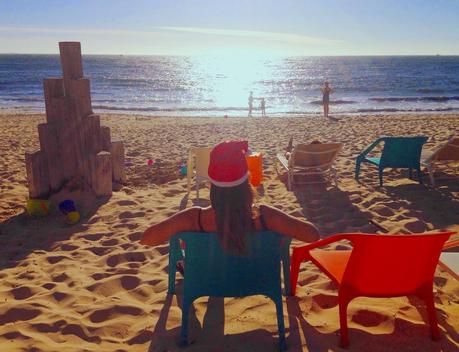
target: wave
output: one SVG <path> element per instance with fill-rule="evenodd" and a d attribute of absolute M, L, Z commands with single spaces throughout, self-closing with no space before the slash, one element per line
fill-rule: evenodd
<path fill-rule="evenodd" d="M 426 109 L 420 108 L 407 109 L 387 108 L 366 108 L 358 109 L 355 111 L 349 111 L 349 113 L 357 112 L 360 113 L 368 113 L 389 112 L 442 112 L 455 111 L 459 111 L 459 107 L 449 107 L 447 108 L 430 108 L 432 109 L 424 108 Z"/>
<path fill-rule="evenodd" d="M 381 102 L 442 102 L 455 101 L 459 101 L 459 96 L 429 96 L 427 97 L 379 97 L 369 98 L 370 101 Z"/>
<path fill-rule="evenodd" d="M 354 104 L 358 103 L 356 101 L 348 100 L 334 100 L 329 102 L 331 106 L 332 105 L 339 105 L 350 104 Z M 315 101 L 311 101 L 310 104 L 317 105 L 321 105 L 323 104 L 322 100 L 313 100 Z"/>
<path fill-rule="evenodd" d="M 415 90 L 417 91 L 415 92 L 422 93 L 427 93 L 425 94 L 432 93 L 443 93 L 446 91 L 443 89 L 425 88 L 419 88 Z"/>
<path fill-rule="evenodd" d="M 248 111 L 248 107 L 180 107 L 172 108 L 150 107 L 121 107 L 105 105 L 93 105 L 93 109 L 107 110 L 112 111 L 128 111 L 151 112 L 210 112 L 219 111 L 223 112 L 228 111 Z"/>
<path fill-rule="evenodd" d="M 32 97 L 23 96 L 25 97 L 0 97 L 0 100 L 8 101 L 25 102 L 43 102 L 44 104 L 44 98 L 42 97 L 36 97 L 30 96 Z"/>

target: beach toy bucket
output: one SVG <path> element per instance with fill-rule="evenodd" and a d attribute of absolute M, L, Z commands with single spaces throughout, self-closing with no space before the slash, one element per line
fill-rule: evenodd
<path fill-rule="evenodd" d="M 47 200 L 35 199 L 28 199 L 26 205 L 26 209 L 28 213 L 29 214 L 35 216 L 44 216 L 48 214 L 49 212 L 49 201 Z"/>
<path fill-rule="evenodd" d="M 68 199 L 63 201 L 59 204 L 59 209 L 62 213 L 67 214 L 68 214 L 77 210 L 76 209 L 74 201 Z"/>
<path fill-rule="evenodd" d="M 248 164 L 249 176 L 249 182 L 255 187 L 259 186 L 261 184 L 263 177 L 263 171 L 262 154 L 260 153 L 250 153 L 252 154 L 246 156 L 247 164 Z"/>
<path fill-rule="evenodd" d="M 66 222 L 69 224 L 73 225 L 77 223 L 80 219 L 80 215 L 79 212 L 75 211 L 74 211 L 67 213 L 67 217 Z"/>

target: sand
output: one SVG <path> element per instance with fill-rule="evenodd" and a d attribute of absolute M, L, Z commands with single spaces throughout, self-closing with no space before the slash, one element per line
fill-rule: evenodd
<path fill-rule="evenodd" d="M 208 188 L 202 188 L 200 203 L 195 198 L 195 191 L 186 198 L 186 178 L 179 175 L 179 167 L 191 146 L 212 145 L 225 139 L 248 139 L 252 150 L 263 152 L 265 179 L 259 190 L 259 202 L 270 204 L 298 217 L 306 218 L 316 224 L 323 238 L 338 232 L 375 232 L 380 230 L 368 221 L 372 220 L 394 233 L 420 232 L 446 229 L 459 231 L 459 172 L 444 173 L 434 189 L 427 181 L 424 186 L 408 179 L 405 171 L 385 171 L 385 187 L 379 187 L 376 169 L 363 166 L 360 185 L 354 179 L 355 156 L 368 144 L 380 135 L 423 134 L 431 137 L 425 148 L 434 148 L 454 133 L 459 134 L 459 115 L 350 116 L 338 121 L 326 120 L 319 116 L 287 118 L 248 119 L 240 118 L 156 118 L 136 116 L 102 116 L 102 123 L 110 127 L 114 138 L 125 141 L 128 184 L 107 200 L 95 201 L 82 191 L 66 191 L 53 199 L 54 203 L 66 197 L 74 198 L 83 217 L 76 226 L 67 225 L 55 209 L 46 218 L 33 218 L 23 213 L 27 192 L 24 159 L 24 150 L 38 147 L 37 124 L 44 121 L 44 115 L 4 113 L 0 121 L 0 351 L 179 351 L 181 279 L 177 283 L 179 296 L 167 296 L 168 243 L 151 248 L 138 244 L 142 232 L 150 225 L 192 204 L 209 205 Z M 430 339 L 424 306 L 412 298 L 372 299 L 358 298 L 349 305 L 350 351 L 459 351 L 459 282 L 439 267 L 435 274 L 435 301 L 442 337 L 437 343 Z M 190 339 L 192 343 L 185 351 L 275 351 L 277 344 L 277 329 L 274 304 L 262 295 L 239 299 L 202 298 L 196 301 L 191 313 Z M 337 290 L 327 277 L 311 264 L 304 264 L 300 275 L 297 296 L 283 299 L 289 351 L 340 351 Z M 286 176 L 276 172 L 275 154 L 286 147 L 290 136 L 296 143 L 314 140 L 344 142 L 344 148 L 337 160 L 340 186 L 301 186 L 290 192 L 286 190 Z M 157 161 L 152 167 L 147 166 L 148 158 Z M 302 244 L 294 240 L 293 247 Z"/>

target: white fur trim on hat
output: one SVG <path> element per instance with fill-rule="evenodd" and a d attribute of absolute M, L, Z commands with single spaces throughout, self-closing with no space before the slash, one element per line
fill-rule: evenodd
<path fill-rule="evenodd" d="M 248 179 L 248 171 L 244 176 L 237 180 L 229 182 L 225 182 L 217 181 L 211 178 L 209 178 L 211 183 L 219 187 L 227 187 L 225 188 L 233 187 L 237 186 L 241 184 Z"/>

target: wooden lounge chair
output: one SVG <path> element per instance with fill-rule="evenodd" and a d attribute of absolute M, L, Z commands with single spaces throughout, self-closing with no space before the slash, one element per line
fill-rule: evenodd
<path fill-rule="evenodd" d="M 300 144 L 295 146 L 288 160 L 283 153 L 278 153 L 277 158 L 281 165 L 287 170 L 288 176 L 288 190 L 291 190 L 293 183 L 301 183 L 305 184 L 318 183 L 322 183 L 324 180 L 316 181 L 307 180 L 311 177 L 318 176 L 325 180 L 330 176 L 334 179 L 335 186 L 337 186 L 337 172 L 333 164 L 338 154 L 342 148 L 342 143 L 319 143 L 315 144 Z M 302 182 L 296 181 L 297 176 L 302 176 L 306 178 L 306 180 Z"/>
<path fill-rule="evenodd" d="M 361 164 L 362 163 L 367 163 L 378 166 L 380 186 L 383 186 L 383 172 L 385 168 L 409 168 L 409 177 L 411 178 L 413 169 L 417 170 L 419 183 L 422 183 L 422 175 L 420 167 L 420 162 L 422 147 L 427 141 L 429 137 L 421 136 L 416 136 L 414 137 L 382 137 L 378 139 L 369 146 L 356 158 L 355 178 L 358 182 Z M 369 157 L 367 156 L 380 142 L 384 142 L 384 146 L 380 157 Z"/>
<path fill-rule="evenodd" d="M 291 261 L 291 293 L 295 295 L 300 264 L 304 261 L 311 261 L 333 281 L 339 286 L 338 291 L 341 338 L 341 345 L 346 347 L 349 343 L 346 314 L 348 305 L 355 297 L 395 297 L 411 295 L 415 295 L 425 302 L 429 319 L 432 338 L 439 339 L 439 332 L 434 304 L 433 283 L 434 274 L 444 243 L 454 232 L 449 232 L 432 234 L 392 235 L 362 234 L 338 234 L 303 247 L 294 248 Z M 353 250 L 312 250 L 332 243 L 346 239 L 353 244 Z"/>
<path fill-rule="evenodd" d="M 208 172 L 208 168 L 210 159 L 210 153 L 213 147 L 198 147 L 196 148 L 190 148 L 189 152 L 187 164 L 187 181 L 188 195 L 191 191 L 191 180 L 193 176 L 195 176 L 196 188 L 196 195 L 199 200 L 199 193 L 200 183 L 205 180 L 209 180 Z"/>
<path fill-rule="evenodd" d="M 178 233 L 169 240 L 169 282 L 168 293 L 174 293 L 175 289 L 176 264 L 178 260 L 184 260 L 184 283 L 182 307 L 181 345 L 188 345 L 188 323 L 189 309 L 194 300 L 203 296 L 230 297 L 240 297 L 254 295 L 264 295 L 273 300 L 276 306 L 279 335 L 279 346 L 281 351 L 285 349 L 285 331 L 283 313 L 280 271 L 280 264 L 282 260 L 284 275 L 284 284 L 286 288 L 286 294 L 290 295 L 290 263 L 289 250 L 291 239 L 271 231 L 261 231 L 247 238 L 247 254 L 239 255 L 233 255 L 226 252 L 220 245 L 219 235 L 215 233 L 198 233 L 188 232 Z M 184 245 L 184 253 L 181 249 L 180 240 Z"/>
<path fill-rule="evenodd" d="M 421 160 L 422 165 L 426 167 L 428 171 L 430 180 L 432 185 L 435 186 L 435 182 L 434 175 L 435 169 L 441 166 L 445 167 L 449 164 L 454 163 L 459 164 L 459 137 L 451 137 L 446 143 L 442 145 L 432 152 L 423 154 L 422 161 Z"/>

